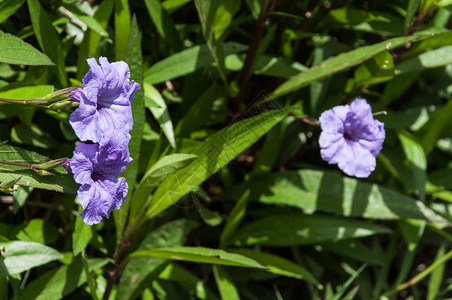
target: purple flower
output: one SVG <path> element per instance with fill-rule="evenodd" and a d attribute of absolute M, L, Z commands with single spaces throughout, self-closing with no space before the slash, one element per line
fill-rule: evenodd
<path fill-rule="evenodd" d="M 375 168 L 376 164 L 376 157 L 382 148 L 385 137 L 385 132 L 383 123 L 373 118 L 371 108 L 365 99 L 357 99 L 349 105 L 337 106 L 329 110 L 323 112 L 320 118 L 322 132 L 319 139 L 322 159 L 326 161 L 330 164 L 337 164 L 340 169 L 348 175 L 358 177 L 368 177 Z"/>
<path fill-rule="evenodd" d="M 76 146 L 73 157 L 70 162 L 70 166 L 76 182 L 82 185 L 78 191 L 79 200 L 84 210 L 80 213 L 86 224 L 90 225 L 99 223 L 104 216 L 108 218 L 112 210 L 119 209 L 124 201 L 128 191 L 128 185 L 123 177 L 117 178 L 118 175 L 122 173 L 131 161 L 127 147 L 128 143 L 128 139 L 119 139 L 103 140 L 102 145 L 81 143 Z"/>
<path fill-rule="evenodd" d="M 92 142 L 99 143 L 103 138 L 113 136 L 120 132 L 125 135 L 132 129 L 133 123 L 132 113 L 130 104 L 134 97 L 135 92 L 140 89 L 140 85 L 133 81 L 129 81 L 130 73 L 128 65 L 123 61 L 109 63 L 106 57 L 99 57 L 100 67 L 94 58 L 89 58 L 87 61 L 90 69 L 83 79 L 82 93 L 75 93 L 71 96 L 73 100 L 80 102 L 80 106 L 70 115 L 70 123 L 78 137 L 83 141 L 91 140 Z"/>

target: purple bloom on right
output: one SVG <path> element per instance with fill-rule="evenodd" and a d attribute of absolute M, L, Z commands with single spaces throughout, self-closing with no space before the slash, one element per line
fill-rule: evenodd
<path fill-rule="evenodd" d="M 329 110 L 323 112 L 319 118 L 322 131 L 319 140 L 319 144 L 321 148 L 321 158 L 331 164 L 336 164 L 346 175 L 362 178 L 368 177 L 376 166 L 376 157 L 381 150 L 385 137 L 385 132 L 383 123 L 373 118 L 371 108 L 365 99 L 357 99 L 349 105 L 336 106 Z"/>

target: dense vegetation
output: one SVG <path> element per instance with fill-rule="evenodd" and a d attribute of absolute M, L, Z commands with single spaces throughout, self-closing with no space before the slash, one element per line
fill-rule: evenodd
<path fill-rule="evenodd" d="M 50 0 L 5 0 L 0 2 L 0 99 L 0 122 L 0 299 L 314 299 L 444 299 L 452 296 L 451 248 L 452 204 L 452 0 L 368 1 L 338 0 L 327 1 L 227 0 L 106 0 L 102 1 Z M 71 158 L 79 141 L 68 120 L 79 103 L 66 96 L 64 88 L 83 87 L 82 79 L 89 70 L 87 58 L 125 61 L 131 70 L 130 78 L 141 86 L 131 104 L 134 122 L 128 149 L 133 160 L 121 176 L 126 178 L 129 187 L 125 203 L 108 217 L 93 226 L 85 225 L 77 195 L 80 186 L 58 161 L 56 167 L 41 164 L 51 159 Z M 319 144 L 321 113 L 334 107 L 351 104 L 356 98 L 367 99 L 377 120 L 384 123 L 386 136 L 374 170 L 368 178 L 347 177 L 336 165 L 323 161 Z M 63 96 L 50 94 L 63 89 Z"/>

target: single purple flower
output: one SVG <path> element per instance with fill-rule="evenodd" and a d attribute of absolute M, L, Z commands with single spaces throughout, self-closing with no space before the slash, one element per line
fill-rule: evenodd
<path fill-rule="evenodd" d="M 376 157 L 381 150 L 385 137 L 385 132 L 383 123 L 373 118 L 371 108 L 365 99 L 357 99 L 349 105 L 337 106 L 322 113 L 319 119 L 321 124 L 322 131 L 319 140 L 319 144 L 321 148 L 321 158 L 331 164 L 337 164 L 339 168 L 348 175 L 363 178 L 369 176 L 376 166 Z"/>
<path fill-rule="evenodd" d="M 100 66 L 93 57 L 87 60 L 90 69 L 83 79 L 82 93 L 75 93 L 71 96 L 73 100 L 80 102 L 80 106 L 70 115 L 70 123 L 78 137 L 83 141 L 91 140 L 92 142 L 99 143 L 103 138 L 113 136 L 120 132 L 124 135 L 129 133 L 133 126 L 133 121 L 131 107 L 131 101 L 133 100 L 135 92 L 140 89 L 140 85 L 133 81 L 129 81 L 130 75 L 130 71 L 128 65 L 122 61 L 109 63 L 106 57 L 99 57 Z"/>
<path fill-rule="evenodd" d="M 70 162 L 70 166 L 76 182 L 82 185 L 78 191 L 79 201 L 83 208 L 81 215 L 85 223 L 90 225 L 99 223 L 103 217 L 108 217 L 112 211 L 118 209 L 125 200 L 128 190 L 128 185 L 123 177 L 117 178 L 125 169 L 131 161 L 127 147 L 128 143 L 128 139 L 121 138 L 104 141 L 100 147 L 98 144 L 87 144 L 81 143 L 76 146 L 73 157 Z"/>

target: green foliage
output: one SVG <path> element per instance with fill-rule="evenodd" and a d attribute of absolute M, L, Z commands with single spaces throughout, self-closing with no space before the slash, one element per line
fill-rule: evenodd
<path fill-rule="evenodd" d="M 450 268 L 452 232 L 452 34 L 450 21 L 452 0 L 373 1 L 175 0 L 124 0 L 80 1 L 0 0 L 0 209 L 0 299 L 243 299 L 450 299 L 452 273 Z M 76 195 L 80 186 L 62 166 L 47 170 L 36 168 L 38 164 L 60 158 L 70 158 L 78 140 L 68 122 L 74 107 L 62 107 L 54 112 L 46 107 L 2 100 L 33 100 L 68 87 L 81 87 L 88 67 L 85 59 L 103 56 L 130 66 L 130 78 L 141 85 L 132 103 L 133 121 L 129 150 L 133 161 L 122 175 L 129 185 L 125 204 L 98 225 L 87 226 L 79 215 L 82 210 Z M 375 169 L 369 178 L 350 178 L 322 160 L 318 141 L 320 130 L 317 119 L 324 110 L 350 103 L 356 98 L 367 98 L 377 119 L 385 124 L 386 138 Z"/>

